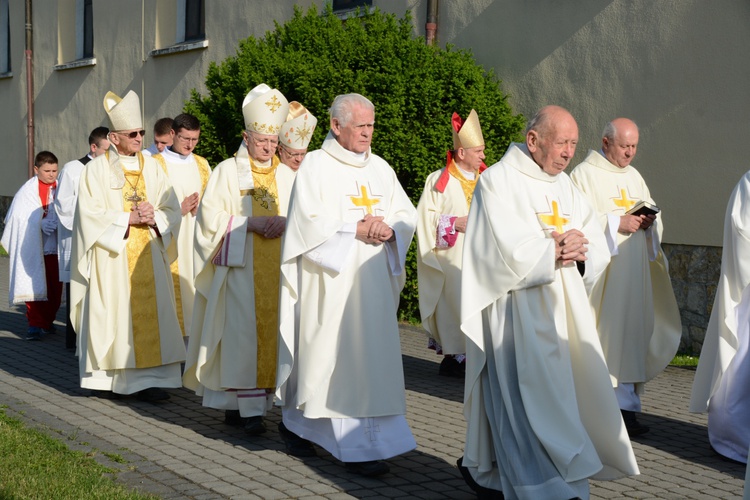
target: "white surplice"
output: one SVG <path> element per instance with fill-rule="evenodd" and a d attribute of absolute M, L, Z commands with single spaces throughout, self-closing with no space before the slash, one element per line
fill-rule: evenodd
<path fill-rule="evenodd" d="M 634 384 L 637 394 L 642 392 L 644 383 L 656 376 L 669 364 L 678 349 L 682 331 L 679 310 L 668 273 L 668 263 L 660 245 L 663 228 L 660 213 L 651 228 L 624 235 L 618 231 L 620 219 L 635 203 L 641 200 L 654 203 L 647 186 L 639 172 L 631 166 L 621 168 L 608 161 L 601 153 L 591 150 L 583 162 L 571 172 L 571 180 L 583 192 L 594 207 L 604 228 L 612 257 L 608 268 L 597 280 L 591 293 L 591 300 L 597 319 L 597 327 L 613 385 Z M 621 404 L 622 409 L 637 411 L 641 408 L 630 407 L 626 408 Z"/>
<path fill-rule="evenodd" d="M 607 370 L 586 291 L 609 262 L 609 252 L 596 213 L 564 172 L 554 177 L 546 173 L 531 159 L 525 145 L 512 144 L 501 161 L 483 172 L 475 191 L 465 237 L 462 282 L 462 329 L 467 337 L 467 363 L 464 413 L 467 420 L 467 440 L 463 462 L 480 485 L 504 492 L 505 498 L 589 498 L 587 478 L 613 479 L 639 472 Z M 563 267 L 555 263 L 555 246 L 550 232 L 561 232 L 578 228 L 589 241 L 583 279 L 574 263 Z"/>
<path fill-rule="evenodd" d="M 416 226 L 416 212 L 389 164 L 369 151 L 359 156 L 342 148 L 330 132 L 321 149 L 307 154 L 298 172 L 292 194 L 282 251 L 279 364 L 277 397 L 284 408 L 284 422 L 291 431 L 322 446 L 342 461 L 353 462 L 388 458 L 413 449 L 416 445 L 404 416 L 406 411 L 404 382 L 397 317 L 399 295 L 405 281 L 404 262 Z M 395 241 L 378 245 L 367 244 L 355 239 L 356 223 L 369 213 L 383 217 L 395 232 Z"/>
<path fill-rule="evenodd" d="M 92 159 L 89 154 L 81 159 L 68 162 L 63 167 L 58 177 L 58 187 L 54 207 L 58 217 L 58 248 L 59 278 L 61 282 L 68 283 L 70 279 L 70 268 L 73 222 L 79 182 L 81 173 L 84 167 L 82 160 L 87 160 L 86 163 Z"/>
<path fill-rule="evenodd" d="M 152 387 L 176 388 L 181 386 L 180 364 L 185 358 L 185 349 L 174 305 L 174 289 L 168 265 L 177 255 L 166 255 L 170 241 L 179 226 L 180 206 L 165 172 L 151 157 L 145 157 L 142 174 L 146 187 L 146 199 L 153 205 L 159 236 L 152 228 L 150 245 L 158 313 L 158 330 L 161 366 L 137 368 L 136 364 L 132 323 L 131 295 L 139 292 L 130 288 L 126 235 L 130 213 L 124 206 L 122 190 L 127 187 L 122 171 L 123 165 L 132 171 L 139 167 L 137 157 L 120 157 L 112 146 L 106 155 L 102 155 L 87 163 L 81 174 L 75 217 L 71 257 L 71 320 L 78 337 L 79 368 L 82 387 L 97 390 L 110 390 L 117 393 L 130 394 Z"/>
<path fill-rule="evenodd" d="M 734 460 L 747 463 L 750 444 L 750 359 L 748 352 L 750 341 L 750 256 L 750 171 L 741 178 L 731 194 L 725 216 L 721 273 L 693 385 L 690 406 L 691 412 L 703 412 L 708 410 L 708 432 L 711 445 L 718 452 Z"/>

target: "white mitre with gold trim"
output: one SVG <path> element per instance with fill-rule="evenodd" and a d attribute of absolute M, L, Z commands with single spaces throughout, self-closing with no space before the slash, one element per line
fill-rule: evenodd
<path fill-rule="evenodd" d="M 307 149 L 317 124 L 317 118 L 311 113 L 300 103 L 296 101 L 289 102 L 289 111 L 287 120 L 281 127 L 279 134 L 280 142 L 286 146 L 293 149 Z"/>
<path fill-rule="evenodd" d="M 250 91 L 245 98 L 242 105 L 242 109 L 244 120 L 246 130 L 255 132 L 266 135 L 278 135 L 281 125 L 286 121 L 289 108 L 288 102 L 281 92 L 276 89 L 272 89 L 264 83 L 257 86 Z"/>
<path fill-rule="evenodd" d="M 103 102 L 104 108 L 107 113 L 110 123 L 112 131 L 118 131 L 139 129 L 143 129 L 143 125 L 139 98 L 137 94 L 131 90 L 122 98 L 121 98 L 109 90 L 105 96 Z"/>

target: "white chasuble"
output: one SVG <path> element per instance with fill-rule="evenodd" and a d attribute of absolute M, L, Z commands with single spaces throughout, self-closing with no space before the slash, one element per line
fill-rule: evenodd
<path fill-rule="evenodd" d="M 80 180 L 72 246 L 71 283 L 71 317 L 75 330 L 79 332 L 82 386 L 127 393 L 150 387 L 180 387 L 179 363 L 185 360 L 185 349 L 174 305 L 174 292 L 168 264 L 177 256 L 166 251 L 179 225 L 180 213 L 179 203 L 166 175 L 152 158 L 120 157 L 112 147 L 108 153 L 93 160 L 84 167 Z M 141 196 L 154 206 L 157 230 L 127 226 L 131 210 L 130 202 L 123 202 L 131 190 L 123 172 L 123 163 L 135 163 L 136 170 L 142 160 L 142 175 L 137 185 L 145 185 Z M 131 269 L 136 269 L 139 281 L 153 282 L 157 328 L 146 329 L 134 339 L 133 326 L 140 313 L 138 306 L 144 291 L 133 288 L 129 276 Z M 146 240 L 150 262 L 129 262 L 128 252 L 129 240 L 134 234 L 136 228 Z M 147 373 L 151 369 L 157 370 L 168 365 L 176 369 L 176 379 L 170 371 L 169 381 L 157 374 L 155 385 L 140 377 L 135 384 L 118 383 L 118 375 L 123 380 L 135 380 L 139 375 L 122 373 L 129 370 Z M 147 353 L 148 362 L 138 362 L 137 353 L 145 353 L 140 345 L 158 345 L 159 359 Z M 142 276 L 143 272 L 153 273 L 153 279 Z M 94 373 L 105 372 L 103 379 Z"/>
<path fill-rule="evenodd" d="M 620 168 L 612 164 L 599 152 L 590 151 L 585 160 L 572 171 L 571 179 L 593 205 L 610 240 L 611 261 L 607 269 L 596 282 L 590 296 L 597 318 L 597 327 L 606 361 L 615 386 L 621 383 L 637 383 L 636 392 L 641 392 L 642 384 L 659 374 L 670 362 L 678 349 L 682 331 L 679 311 L 668 273 L 668 263 L 660 246 L 662 227 L 660 213 L 651 229 L 628 234 L 618 232 L 620 218 L 636 203 L 641 200 L 654 203 L 645 182 L 639 172 L 631 166 Z"/>
<path fill-rule="evenodd" d="M 748 354 L 750 337 L 750 171 L 741 178 L 731 194 L 725 216 L 721 273 L 712 310 L 693 385 L 690 406 L 691 412 L 703 412 L 708 410 L 708 432 L 711 445 L 719 453 L 734 460 L 747 463 L 750 441 L 750 358 Z"/>
<path fill-rule="evenodd" d="M 416 223 L 416 211 L 399 183 L 395 173 L 386 162 L 369 151 L 360 158 L 343 149 L 330 132 L 321 149 L 307 154 L 297 174 L 290 202 L 289 215 L 282 251 L 282 274 L 280 308 L 281 343 L 279 347 L 278 397 L 285 408 L 297 409 L 307 424 L 285 419 L 291 430 L 325 447 L 311 419 L 325 419 L 328 430 L 341 419 L 360 419 L 355 425 L 364 432 L 373 418 L 397 416 L 399 438 L 373 455 L 360 451 L 354 457 L 326 448 L 342 460 L 358 461 L 385 458 L 413 449 L 415 443 L 404 418 L 406 412 L 404 383 L 397 318 L 399 295 L 405 280 L 403 268 Z M 354 239 L 355 224 L 367 214 L 381 216 L 394 232 L 396 241 L 376 246 Z M 341 255 L 339 259 L 330 259 L 331 254 Z"/>
<path fill-rule="evenodd" d="M 463 354 L 465 350 L 465 339 L 460 329 L 460 284 L 464 237 L 463 233 L 455 232 L 452 246 L 438 246 L 439 227 L 446 217 L 462 217 L 468 215 L 469 203 L 460 181 L 451 175 L 442 193 L 435 188 L 444 170 L 440 170 L 429 175 L 426 181 L 424 190 L 417 207 L 418 215 L 417 238 L 418 248 L 417 263 L 419 290 L 419 302 L 423 328 L 442 348 L 443 354 Z"/>
<path fill-rule="evenodd" d="M 171 265 L 171 271 L 175 287 L 177 313 L 184 336 L 189 337 L 191 333 L 191 324 L 195 291 L 193 275 L 194 236 L 195 216 L 189 212 L 182 216 L 178 235 L 172 244 L 176 245 L 178 258 Z M 197 192 L 201 198 L 211 172 L 206 160 L 199 156 L 192 154 L 185 156 L 175 153 L 168 147 L 161 153 L 152 156 L 165 170 L 175 191 L 177 198 L 180 203 L 187 197 Z"/>
<path fill-rule="evenodd" d="M 609 250 L 596 214 L 565 173 L 554 176 L 546 174 L 529 156 L 525 145 L 512 144 L 500 162 L 486 170 L 479 179 L 470 211 L 464 247 L 461 314 L 463 330 L 467 337 L 467 364 L 464 414 L 467 420 L 467 440 L 463 463 L 482 485 L 503 491 L 505 498 L 553 498 L 588 497 L 587 478 L 612 479 L 639 473 L 609 377 L 586 292 L 609 262 Z M 578 228 L 589 241 L 583 279 L 574 263 L 563 267 L 556 263 L 552 230 L 561 233 Z"/>
<path fill-rule="evenodd" d="M 58 248 L 59 276 L 61 282 L 70 283 L 70 277 L 72 234 L 74 215 L 78 192 L 78 185 L 84 165 L 80 160 L 73 160 L 64 165 L 58 176 L 58 187 L 55 199 L 55 208 L 58 218 Z"/>
<path fill-rule="evenodd" d="M 253 197 L 256 192 L 248 156 L 239 156 L 222 162 L 214 168 L 207 185 L 196 217 L 194 266 L 196 294 L 194 305 L 191 336 L 188 347 L 188 358 L 183 379 L 185 385 L 200 394 L 210 391 L 222 391 L 258 388 L 259 372 L 266 369 L 258 364 L 258 344 L 256 318 L 256 281 L 262 277 L 254 275 L 254 258 L 259 244 L 278 244 L 278 240 L 265 240 L 247 232 L 248 218 L 252 216 Z M 286 173 L 287 167 L 278 168 L 274 160 L 278 215 L 285 215 L 294 176 Z M 216 394 L 203 401 L 206 406 L 236 409 L 236 401 L 229 403 Z M 269 267 L 262 278 L 269 283 L 279 279 L 279 267 Z M 276 367 L 276 356 L 270 360 L 273 371 Z M 211 401 L 224 401 L 214 406 Z M 272 381 L 268 388 L 275 387 Z"/>

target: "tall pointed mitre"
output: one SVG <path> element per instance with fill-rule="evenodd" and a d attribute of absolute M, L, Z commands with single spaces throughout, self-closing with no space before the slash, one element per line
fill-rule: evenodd
<path fill-rule="evenodd" d="M 480 124 L 476 111 L 473 108 L 466 120 L 462 120 L 458 114 L 454 113 L 452 118 L 453 134 L 453 151 L 462 148 L 466 149 L 485 145 Z"/>
<path fill-rule="evenodd" d="M 276 89 L 272 89 L 267 85 L 262 83 L 251 90 L 245 98 L 242 105 L 242 109 L 244 120 L 246 130 L 268 135 L 275 135 L 279 134 L 280 127 L 286 121 L 289 108 L 289 103 L 282 93 Z"/>
<path fill-rule="evenodd" d="M 143 125 L 139 98 L 137 94 L 131 90 L 122 98 L 110 91 L 104 96 L 103 104 L 108 116 L 110 122 L 111 130 L 116 131 L 143 129 Z"/>
<path fill-rule="evenodd" d="M 287 120 L 281 127 L 279 135 L 280 142 L 290 148 L 295 149 L 307 149 L 317 124 L 317 118 L 311 113 L 300 103 L 296 101 L 289 102 L 289 110 Z"/>

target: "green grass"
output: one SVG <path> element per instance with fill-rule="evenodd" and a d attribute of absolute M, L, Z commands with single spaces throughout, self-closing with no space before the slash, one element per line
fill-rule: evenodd
<path fill-rule="evenodd" d="M 52 438 L 39 430 L 28 428 L 19 420 L 10 417 L 0 408 L 0 499 L 72 499 L 153 500 L 158 497 L 142 494 L 128 490 L 125 486 L 115 483 L 112 476 L 118 471 L 100 464 L 92 457 L 98 452 L 86 453 L 70 450 L 63 442 Z M 109 457 L 116 454 L 102 454 Z"/>
<path fill-rule="evenodd" d="M 670 364 L 671 366 L 686 367 L 697 367 L 699 358 L 697 357 L 699 356 L 680 355 L 676 355 Z"/>

